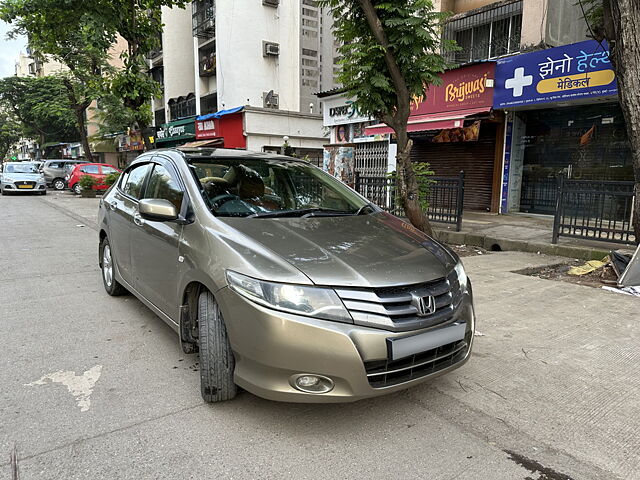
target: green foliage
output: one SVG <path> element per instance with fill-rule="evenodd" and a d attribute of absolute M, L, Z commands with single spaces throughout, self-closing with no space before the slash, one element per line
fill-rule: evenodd
<path fill-rule="evenodd" d="M 429 163 L 423 162 L 418 163 L 413 163 L 413 167 L 416 177 L 418 185 L 418 196 L 420 208 L 426 212 L 429 206 L 429 195 L 431 190 L 431 186 L 436 182 L 431 177 L 436 173 L 431 168 Z M 396 171 L 388 173 L 388 177 L 395 181 L 397 177 Z M 396 203 L 397 205 L 401 204 L 399 198 L 396 198 Z M 395 191 L 397 197 L 400 194 L 397 188 Z"/>
<path fill-rule="evenodd" d="M 427 85 L 440 83 L 440 75 L 449 65 L 439 53 L 442 47 L 446 50 L 454 49 L 454 43 L 441 41 L 441 23 L 448 15 L 436 12 L 430 0 L 405 0 L 399 1 L 371 0 L 388 40 L 390 53 L 394 56 L 409 93 L 410 99 L 400 99 L 384 57 L 385 50 L 376 39 L 368 23 L 358 0 L 320 0 L 319 4 L 332 10 L 336 38 L 343 45 L 338 49 L 341 57 L 339 61 L 340 67 L 339 80 L 350 96 L 355 98 L 356 106 L 363 114 L 382 119 L 395 114 L 400 101 L 408 103 L 411 98 L 422 96 Z"/>
<path fill-rule="evenodd" d="M 112 185 L 117 181 L 121 174 L 120 172 L 115 172 L 108 174 L 104 179 L 104 184 L 110 186 Z"/>
<path fill-rule="evenodd" d="M 89 175 L 82 175 L 79 180 L 79 182 L 78 182 L 83 190 L 91 190 L 95 186 L 98 184 L 97 180 L 93 177 Z"/>
<path fill-rule="evenodd" d="M 62 141 L 73 142 L 78 140 L 78 135 L 74 119 L 74 115 L 69 106 L 66 95 L 66 91 L 63 81 L 59 78 L 50 76 L 35 78 L 6 77 L 0 80 L 0 109 L 10 113 L 22 124 L 24 135 L 30 138 L 39 139 L 43 142 L 52 141 Z"/>
<path fill-rule="evenodd" d="M 20 139 L 22 132 L 22 127 L 15 117 L 9 113 L 3 112 L 0 111 L 0 161 L 4 160 L 11 147 Z"/>
<path fill-rule="evenodd" d="M 588 25 L 592 34 L 596 40 L 601 41 L 604 36 L 604 19 L 603 0 L 579 0 L 577 4 L 579 5 L 584 13 L 584 18 Z"/>

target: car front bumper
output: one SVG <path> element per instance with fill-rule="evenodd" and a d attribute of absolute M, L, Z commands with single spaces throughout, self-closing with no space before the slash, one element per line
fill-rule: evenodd
<path fill-rule="evenodd" d="M 22 182 L 16 182 L 18 183 L 10 182 L 2 182 L 0 185 L 0 189 L 5 192 L 18 193 L 24 193 L 41 192 L 46 190 L 46 184 L 42 183 L 37 183 L 30 188 L 20 188 Z"/>
<path fill-rule="evenodd" d="M 276 311 L 251 302 L 228 288 L 224 288 L 216 293 L 221 308 L 236 361 L 235 382 L 243 388 L 261 397 L 278 401 L 313 403 L 349 402 L 386 394 L 411 387 L 462 366 L 470 357 L 475 326 L 475 317 L 471 293 L 465 293 L 452 318 L 443 325 L 409 332 L 397 332 L 311 318 Z M 387 339 L 400 338 L 436 331 L 452 324 L 464 324 L 464 341 L 457 346 L 458 352 L 447 360 L 434 349 L 433 358 L 438 360 L 429 365 L 428 360 L 431 350 L 424 355 L 415 357 L 422 366 L 418 378 L 412 376 L 406 381 L 396 379 L 389 384 L 372 386 L 369 380 L 386 378 L 377 374 L 373 378 L 370 366 L 383 364 L 387 361 L 391 372 L 397 362 L 390 362 Z M 328 393 L 307 393 L 294 388 L 294 379 L 301 374 L 320 375 L 331 379 L 335 385 Z"/>

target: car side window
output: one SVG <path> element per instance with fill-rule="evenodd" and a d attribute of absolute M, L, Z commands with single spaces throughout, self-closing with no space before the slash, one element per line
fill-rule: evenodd
<path fill-rule="evenodd" d="M 99 173 L 99 169 L 97 165 L 87 165 L 80 167 L 80 171 L 87 174 L 97 174 Z"/>
<path fill-rule="evenodd" d="M 179 211 L 181 207 L 184 193 L 177 180 L 174 175 L 162 165 L 155 164 L 145 192 L 144 198 L 153 198 L 169 200 L 176 208 Z"/>
<path fill-rule="evenodd" d="M 118 171 L 118 170 L 112 167 L 106 166 L 102 166 L 102 173 L 106 175 L 113 173 L 117 173 Z"/>
<path fill-rule="evenodd" d="M 150 164 L 142 164 L 129 171 L 127 177 L 124 179 L 123 188 L 124 193 L 136 199 L 140 199 L 145 178 L 150 167 Z"/>

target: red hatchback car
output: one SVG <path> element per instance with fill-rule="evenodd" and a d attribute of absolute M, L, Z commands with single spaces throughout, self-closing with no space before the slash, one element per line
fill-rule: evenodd
<path fill-rule="evenodd" d="M 109 186 L 104 184 L 104 180 L 107 175 L 122 171 L 113 166 L 108 164 L 94 163 L 85 163 L 76 165 L 75 165 L 69 174 L 65 177 L 68 187 L 75 193 L 80 195 L 81 189 L 79 181 L 82 176 L 87 175 L 96 179 L 97 185 L 93 188 L 96 190 L 106 190 Z"/>

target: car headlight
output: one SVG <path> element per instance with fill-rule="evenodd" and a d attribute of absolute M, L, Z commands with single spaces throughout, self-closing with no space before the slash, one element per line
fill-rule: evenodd
<path fill-rule="evenodd" d="M 468 282 L 468 278 L 464 269 L 463 265 L 461 261 L 459 261 L 456 265 L 454 269 L 457 275 L 460 286 L 463 291 L 467 290 Z"/>
<path fill-rule="evenodd" d="M 289 284 L 284 284 L 262 281 L 231 271 L 227 271 L 226 275 L 230 288 L 252 301 L 277 310 L 323 319 L 348 323 L 354 322 L 334 290 L 330 289 Z"/>

